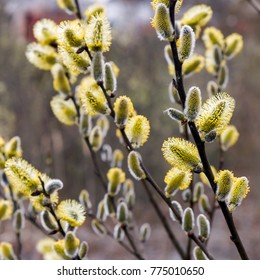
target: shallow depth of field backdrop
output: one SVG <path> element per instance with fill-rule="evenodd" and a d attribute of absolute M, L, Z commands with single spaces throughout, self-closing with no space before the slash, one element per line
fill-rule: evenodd
<path fill-rule="evenodd" d="M 16 135 L 21 137 L 24 153 L 23 157 L 40 170 L 50 173 L 55 178 L 61 179 L 65 186 L 61 192 L 62 198 L 77 198 L 79 191 L 86 186 L 92 196 L 93 204 L 102 196 L 97 186 L 98 182 L 93 173 L 93 166 L 87 151 L 81 141 L 76 127 L 67 127 L 58 122 L 51 111 L 49 102 L 54 93 L 49 72 L 40 71 L 30 64 L 25 57 L 26 44 L 33 40 L 32 27 L 35 21 L 44 17 L 53 19 L 58 22 L 69 17 L 57 8 L 55 0 L 42 1 L 38 0 L 0 0 L 0 135 L 7 139 Z M 254 259 L 260 259 L 260 185 L 260 116 L 259 112 L 260 104 L 260 16 L 245 0 L 223 0 L 213 1 L 207 0 L 193 1 L 185 0 L 181 15 L 191 5 L 202 3 L 212 6 L 214 14 L 210 24 L 222 30 L 225 36 L 236 31 L 244 37 L 244 49 L 234 60 L 229 63 L 230 79 L 227 91 L 236 99 L 236 108 L 232 122 L 238 128 L 240 135 L 238 143 L 227 153 L 225 166 L 240 176 L 244 175 L 249 178 L 251 190 L 244 202 L 233 214 L 239 232 L 250 257 Z M 118 94 L 130 96 L 138 111 L 151 121 L 151 137 L 141 151 L 144 159 L 156 180 L 163 186 L 163 179 L 168 167 L 161 153 L 162 142 L 170 136 L 178 136 L 178 126 L 162 112 L 170 106 L 168 99 L 168 85 L 170 80 L 163 54 L 164 44 L 160 42 L 150 24 L 152 10 L 149 0 L 99 0 L 106 3 L 108 8 L 108 16 L 112 23 L 113 41 L 108 57 L 119 65 L 121 71 L 118 81 Z M 152 227 L 152 234 L 145 251 L 148 258 L 157 259 L 178 258 L 177 254 L 172 250 L 166 235 L 147 200 L 142 187 L 135 183 L 137 195 L 136 218 L 139 225 L 148 221 Z M 81 239 L 89 242 L 90 248 L 89 259 L 122 259 L 133 258 L 119 246 L 105 238 L 101 239 L 94 234 L 87 222 Z M 238 258 L 235 248 L 229 241 L 229 234 L 222 215 L 218 213 L 215 218 L 209 248 L 216 258 Z M 35 251 L 35 244 L 43 235 L 29 224 L 22 235 L 24 259 L 38 259 L 42 257 Z M 195 85 L 201 88 L 205 101 L 206 97 L 206 86 L 209 76 L 205 69 L 200 73 L 185 81 L 186 86 Z M 7 223 L 1 223 L 0 228 L 0 241 L 14 242 L 15 236 Z M 210 161 L 217 163 L 217 145 L 207 145 Z M 107 142 L 113 143 L 114 148 L 119 147 L 113 135 L 108 135 Z M 205 52 L 201 43 L 196 47 L 198 52 Z M 80 0 L 81 7 L 93 1 Z"/>

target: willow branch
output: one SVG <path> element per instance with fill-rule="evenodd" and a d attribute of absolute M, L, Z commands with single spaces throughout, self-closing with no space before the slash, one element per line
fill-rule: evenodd
<path fill-rule="evenodd" d="M 260 8 L 258 4 L 253 0 L 246 0 L 249 4 L 250 5 L 254 8 L 256 12 L 260 15 Z"/>
<path fill-rule="evenodd" d="M 207 157 L 205 149 L 205 143 L 201 139 L 198 131 L 194 122 L 189 121 L 188 124 L 191 132 L 199 153 L 205 174 L 209 181 L 212 189 L 215 194 L 217 187 L 214 180 L 214 176 Z M 241 259 L 248 259 L 248 257 L 233 220 L 233 216 L 229 211 L 225 202 L 218 201 L 219 205 L 223 214 L 229 229 L 231 235 L 231 239 L 234 243 L 237 249 Z M 179 61 L 177 47 L 176 43 L 176 39 L 170 43 L 174 60 L 176 74 L 176 78 L 177 82 L 179 95 L 182 103 L 183 109 L 185 105 L 186 95 L 184 88 L 182 73 L 182 63 Z M 170 0 L 170 13 L 172 25 L 175 26 L 175 8 L 176 0 Z"/>

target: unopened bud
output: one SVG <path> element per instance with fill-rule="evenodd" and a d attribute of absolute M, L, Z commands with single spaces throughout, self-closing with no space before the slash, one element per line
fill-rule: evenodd
<path fill-rule="evenodd" d="M 122 228 L 122 224 L 118 223 L 114 228 L 113 236 L 115 240 L 122 241 L 123 241 L 124 237 L 125 237 L 125 233 L 123 229 Z"/>
<path fill-rule="evenodd" d="M 130 173 L 134 178 L 135 179 L 139 181 L 140 180 L 142 180 L 146 178 L 146 175 L 144 171 L 141 166 L 141 158 L 140 154 L 134 151 L 131 151 L 128 156 L 128 168 Z"/>
<path fill-rule="evenodd" d="M 123 223 L 127 221 L 128 217 L 128 209 L 127 205 L 123 200 L 122 203 L 121 201 L 117 207 L 117 218 L 118 222 Z"/>
<path fill-rule="evenodd" d="M 23 228 L 24 228 L 25 224 L 25 220 L 24 215 L 21 209 L 19 209 L 14 213 L 13 220 L 13 227 L 15 230 L 15 232 L 20 233 Z"/>
<path fill-rule="evenodd" d="M 101 151 L 100 152 L 101 160 L 104 162 L 110 162 L 112 159 L 112 149 L 110 145 L 108 144 L 104 144 L 102 147 Z"/>
<path fill-rule="evenodd" d="M 77 237 L 76 239 L 75 233 L 71 232 L 67 232 L 65 238 L 65 250 L 64 250 L 66 255 L 72 258 L 76 257 L 80 243 L 80 241 Z"/>
<path fill-rule="evenodd" d="M 181 205 L 181 204 L 176 201 L 173 201 L 171 202 L 172 206 L 178 214 L 178 215 L 182 220 L 183 214 L 183 209 Z M 176 216 L 172 209 L 170 207 L 169 209 L 169 214 L 172 220 L 175 221 L 179 221 L 179 218 L 177 217 Z"/>
<path fill-rule="evenodd" d="M 165 46 L 164 51 L 164 55 L 165 59 L 169 66 L 170 63 L 170 65 L 174 65 L 174 63 L 172 51 L 171 47 L 169 44 Z"/>
<path fill-rule="evenodd" d="M 239 133 L 236 127 L 232 125 L 230 125 L 220 134 L 221 147 L 223 151 L 227 151 L 230 148 L 235 145 L 239 137 Z"/>
<path fill-rule="evenodd" d="M 169 85 L 168 92 L 170 101 L 173 103 L 175 103 L 180 104 L 181 102 L 177 88 L 174 86 L 172 82 Z"/>
<path fill-rule="evenodd" d="M 197 246 L 196 246 L 193 251 L 193 255 L 195 260 L 208 260 L 208 259 L 207 257 L 201 249 L 202 248 L 200 248 Z"/>
<path fill-rule="evenodd" d="M 101 221 L 103 222 L 104 221 L 107 219 L 107 214 L 105 210 L 105 204 L 104 200 L 101 200 L 98 205 L 97 210 L 96 218 Z"/>
<path fill-rule="evenodd" d="M 190 208 L 186 208 L 184 211 L 182 221 L 182 226 L 183 230 L 187 232 L 191 232 L 193 230 L 194 226 L 194 214 L 192 209 Z"/>
<path fill-rule="evenodd" d="M 95 126 L 92 130 L 89 137 L 89 140 L 93 150 L 96 152 L 100 149 L 103 143 L 104 138 L 103 135 L 101 128 L 97 126 Z"/>
<path fill-rule="evenodd" d="M 105 194 L 104 199 L 103 198 L 105 211 L 106 216 L 114 216 L 115 214 L 114 208 L 112 203 L 111 196 L 110 198 L 109 194 Z"/>
<path fill-rule="evenodd" d="M 101 130 L 104 138 L 106 136 L 109 129 L 110 125 L 108 118 L 104 115 L 100 116 L 97 120 L 96 125 L 101 128 Z"/>
<path fill-rule="evenodd" d="M 219 171 L 217 174 L 216 179 L 215 181 L 217 182 L 216 197 L 218 201 L 224 201 L 229 193 L 231 188 L 233 184 L 234 177 L 233 173 L 228 170 L 222 170 L 224 171 Z"/>
<path fill-rule="evenodd" d="M 130 210 L 131 209 L 134 207 L 135 201 L 135 194 L 134 190 L 130 190 L 132 191 L 127 192 L 125 196 L 125 200 Z"/>
<path fill-rule="evenodd" d="M 77 8 L 75 2 L 75 0 L 57 0 L 57 2 L 60 8 L 65 10 L 69 13 L 75 13 L 77 12 Z"/>
<path fill-rule="evenodd" d="M 143 224 L 140 228 L 140 232 L 139 237 L 140 235 L 140 241 L 144 243 L 146 242 L 150 239 L 151 233 L 151 228 L 150 224 L 147 223 Z"/>
<path fill-rule="evenodd" d="M 191 193 L 190 189 L 187 189 L 183 191 L 181 195 L 184 202 L 190 202 L 192 197 L 191 198 Z"/>
<path fill-rule="evenodd" d="M 106 235 L 107 235 L 107 231 L 105 227 L 96 219 L 94 219 L 93 221 L 92 219 L 91 225 L 93 230 L 97 235 L 102 237 Z"/>
<path fill-rule="evenodd" d="M 81 112 L 80 117 L 79 126 L 79 130 L 82 136 L 84 137 L 88 137 L 90 134 L 92 127 L 92 120 L 91 116 L 83 112 Z"/>
<path fill-rule="evenodd" d="M 89 192 L 86 190 L 81 190 L 79 197 L 79 202 L 84 206 L 85 210 L 88 210 L 92 208 L 92 204 L 90 198 Z"/>
<path fill-rule="evenodd" d="M 89 248 L 89 246 L 87 242 L 86 241 L 82 241 L 84 242 L 81 242 L 78 252 L 78 255 L 81 260 L 82 260 L 86 259 L 88 254 Z"/>
<path fill-rule="evenodd" d="M 221 50 L 219 46 L 217 45 L 216 44 L 213 48 L 213 53 L 214 61 L 216 65 L 220 65 L 223 59 Z"/>
<path fill-rule="evenodd" d="M 193 196 L 193 202 L 198 202 L 198 201 L 200 197 L 204 192 L 204 187 L 202 183 L 201 182 L 197 182 L 194 187 Z"/>
<path fill-rule="evenodd" d="M 132 115 L 134 111 L 134 108 L 132 102 L 130 98 L 126 96 L 121 96 L 117 98 L 114 104 L 115 117 L 115 121 L 116 125 L 120 128 L 124 128 L 127 123 L 128 120 L 130 115 Z"/>
<path fill-rule="evenodd" d="M 104 61 L 102 52 L 99 51 L 94 54 L 91 66 L 91 70 L 92 76 L 97 82 L 102 82 L 104 77 Z"/>
<path fill-rule="evenodd" d="M 210 211 L 210 206 L 208 196 L 206 194 L 202 194 L 199 199 L 199 209 L 201 213 L 203 213 L 208 214 Z"/>
<path fill-rule="evenodd" d="M 119 149 L 115 149 L 117 150 L 114 150 L 112 157 L 111 167 L 119 167 L 119 168 L 121 167 L 123 162 L 124 156 L 123 152 Z"/>
<path fill-rule="evenodd" d="M 104 85 L 106 90 L 109 95 L 113 94 L 116 91 L 117 87 L 117 81 L 113 71 L 112 67 L 110 63 L 106 63 L 105 66 L 105 74 Z"/>
<path fill-rule="evenodd" d="M 166 110 L 163 112 L 167 113 L 170 118 L 176 121 L 186 122 L 184 121 L 186 121 L 186 117 L 184 116 L 183 112 L 182 112 L 178 110 L 173 108 L 170 108 Z"/>
<path fill-rule="evenodd" d="M 50 232 L 54 231 L 58 229 L 58 225 L 57 222 L 54 217 L 49 211 L 45 210 L 40 213 L 40 220 L 43 227 L 46 231 Z"/>
<path fill-rule="evenodd" d="M 209 132 L 205 135 L 205 142 L 210 143 L 214 142 L 217 137 L 217 131 L 215 130 L 213 130 Z"/>
<path fill-rule="evenodd" d="M 197 87 L 191 87 L 188 92 L 185 103 L 185 108 L 184 112 L 189 121 L 194 121 L 197 117 L 199 113 L 201 106 L 201 92 L 199 88 Z"/>
<path fill-rule="evenodd" d="M 209 97 L 211 97 L 217 94 L 218 92 L 218 86 L 216 82 L 214 81 L 209 81 L 207 85 L 207 90 Z"/>
<path fill-rule="evenodd" d="M 202 240 L 203 242 L 205 241 L 209 238 L 210 232 L 210 224 L 206 216 L 202 214 L 200 214 L 197 218 L 197 224 L 199 231 L 199 236 Z"/>
<path fill-rule="evenodd" d="M 229 80 L 229 71 L 227 66 L 225 65 L 223 66 L 221 66 L 218 73 L 218 77 L 217 79 L 218 83 L 222 88 L 226 88 L 227 85 Z"/>
<path fill-rule="evenodd" d="M 123 190 L 123 194 L 125 195 L 129 192 L 134 192 L 134 184 L 132 180 L 130 179 L 126 179 L 125 183 L 124 181 Z"/>
<path fill-rule="evenodd" d="M 63 187 L 63 182 L 61 180 L 57 179 L 52 179 L 48 181 L 45 186 L 45 189 L 48 195 L 50 195 L 57 191 L 61 190 Z"/>
<path fill-rule="evenodd" d="M 187 59 L 191 57 L 193 53 L 195 46 L 195 35 L 192 28 L 190 26 L 186 25 L 184 25 L 181 29 L 179 41 L 179 47 L 178 52 L 179 60 L 182 62 Z"/>

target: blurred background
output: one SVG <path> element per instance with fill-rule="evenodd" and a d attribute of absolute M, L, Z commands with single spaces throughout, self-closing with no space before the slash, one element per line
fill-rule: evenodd
<path fill-rule="evenodd" d="M 67 127 L 59 123 L 52 114 L 49 104 L 50 100 L 55 93 L 52 88 L 52 80 L 50 74 L 35 68 L 25 58 L 26 45 L 33 40 L 32 27 L 37 20 L 47 17 L 59 22 L 70 17 L 58 8 L 55 0 L 44 1 L 36 0 L 0 0 L 0 135 L 6 139 L 16 135 L 21 137 L 25 159 L 42 171 L 62 180 L 65 186 L 61 194 L 62 198 L 77 198 L 81 188 L 87 188 L 91 194 L 94 206 L 103 195 L 99 190 L 98 182 L 93 173 L 93 168 L 88 152 L 78 135 L 77 128 Z M 236 58 L 229 63 L 230 81 L 227 90 L 236 100 L 236 108 L 232 121 L 240 133 L 239 142 L 226 154 L 225 167 L 234 171 L 236 176 L 247 176 L 250 181 L 251 191 L 241 206 L 233 213 L 238 230 L 251 258 L 260 260 L 260 188 L 259 184 L 260 178 L 260 66 L 260 15 L 245 0 L 191 1 L 185 0 L 179 18 L 191 5 L 204 3 L 212 6 L 214 13 L 213 18 L 209 24 L 221 29 L 225 36 L 236 31 L 244 37 L 244 49 Z M 107 55 L 107 60 L 112 60 L 121 68 L 117 95 L 125 94 L 131 97 L 138 112 L 148 117 L 151 123 L 151 135 L 149 141 L 141 150 L 144 162 L 161 186 L 166 172 L 169 168 L 162 156 L 161 147 L 164 140 L 171 136 L 179 135 L 177 124 L 169 119 L 162 111 L 172 106 L 168 98 L 168 85 L 171 79 L 168 73 L 163 54 L 164 43 L 159 41 L 149 22 L 153 12 L 148 0 L 99 0 L 98 2 L 107 4 L 108 15 L 113 27 L 113 42 L 111 50 Z M 137 201 L 135 212 L 138 226 L 147 221 L 152 225 L 152 237 L 143 249 L 147 257 L 153 259 L 179 258 L 169 242 L 142 189 L 141 184 L 136 183 Z M 221 214 L 217 212 L 213 227 L 209 248 L 216 259 L 240 258 L 229 240 L 227 228 Z M 90 244 L 90 259 L 127 259 L 133 257 L 123 251 L 120 246 L 95 236 L 87 223 L 85 231 L 80 233 Z M 24 259 L 38 259 L 42 257 L 32 248 L 43 235 L 28 225 L 29 231 L 21 236 L 25 243 L 23 254 Z M 207 99 L 206 84 L 211 77 L 204 69 L 201 73 L 185 80 L 186 89 L 193 85 L 199 86 L 204 94 L 203 99 Z M 208 152 L 211 163 L 217 165 L 218 161 L 218 148 L 216 144 L 208 144 Z M 3 223 L 0 226 L 0 241 L 13 241 L 14 237 L 8 231 L 8 225 Z M 120 147 L 112 132 L 106 140 L 114 149 Z M 196 51 L 202 55 L 205 51 L 202 44 L 198 43 Z M 82 9 L 94 1 L 79 0 Z M 183 236 L 178 225 L 172 224 L 176 229 L 177 235 Z M 167 210 L 162 203 L 166 216 Z"/>

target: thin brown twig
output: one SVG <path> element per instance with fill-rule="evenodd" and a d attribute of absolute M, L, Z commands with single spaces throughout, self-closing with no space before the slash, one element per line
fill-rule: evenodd
<path fill-rule="evenodd" d="M 249 4 L 250 5 L 254 8 L 252 9 L 256 9 L 255 10 L 259 15 L 260 13 L 260 8 L 258 4 L 253 0 L 246 0 Z"/>

